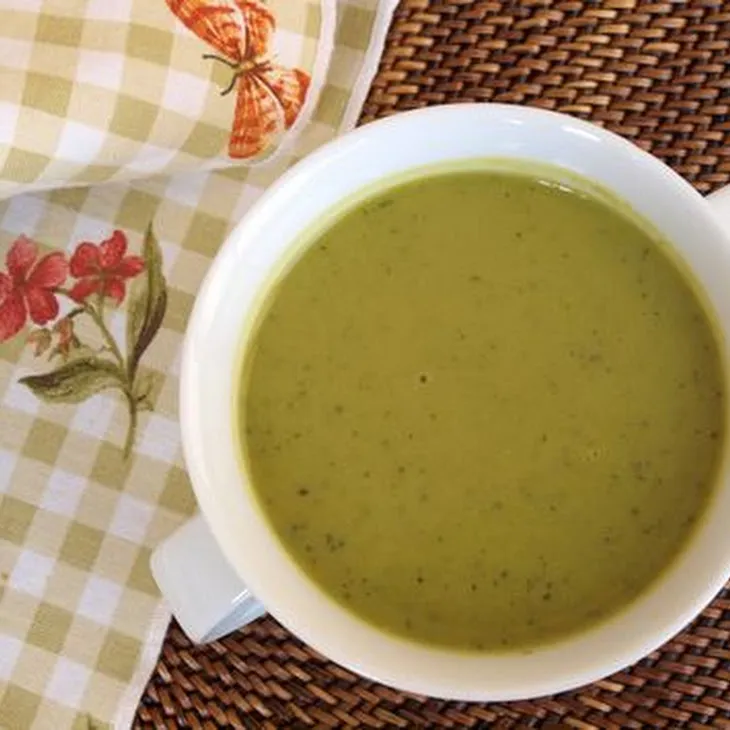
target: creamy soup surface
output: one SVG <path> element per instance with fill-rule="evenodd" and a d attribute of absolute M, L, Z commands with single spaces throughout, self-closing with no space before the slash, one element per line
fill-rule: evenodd
<path fill-rule="evenodd" d="M 269 292 L 240 371 L 238 422 L 243 462 L 263 511 L 293 559 L 322 590 L 367 622 L 420 643 L 480 651 L 522 650 L 579 631 L 626 606 L 649 586 L 681 551 L 709 500 L 720 460 L 725 424 L 723 368 L 716 334 L 688 276 L 666 252 L 668 244 L 621 206 L 577 185 L 558 184 L 526 171 L 475 169 L 440 171 L 384 189 L 346 210 L 325 228 L 309 234 L 309 245 Z"/>

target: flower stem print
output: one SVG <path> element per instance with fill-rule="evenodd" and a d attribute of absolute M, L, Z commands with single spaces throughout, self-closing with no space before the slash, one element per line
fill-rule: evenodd
<path fill-rule="evenodd" d="M 204 59 L 217 61 L 230 69 L 230 81 L 220 94 L 224 96 L 236 89 L 236 102 L 228 151 L 230 158 L 247 159 L 259 155 L 280 135 L 291 128 L 302 110 L 311 78 L 304 70 L 287 68 L 274 62 L 271 57 L 271 38 L 275 29 L 275 17 L 262 0 L 166 0 L 168 6 L 182 23 L 217 53 L 203 55 Z"/>
<path fill-rule="evenodd" d="M 146 233 L 141 256 L 127 254 L 128 243 L 125 234 L 118 230 L 101 243 L 81 242 L 68 261 L 64 252 L 55 252 L 38 259 L 38 245 L 23 235 L 12 244 L 6 258 L 7 273 L 0 271 L 0 343 L 18 335 L 29 321 L 38 326 L 31 330 L 27 338 L 35 356 L 61 360 L 61 365 L 47 372 L 22 378 L 20 382 L 46 403 L 76 404 L 106 389 L 116 389 L 122 394 L 128 407 L 129 421 L 123 451 L 125 458 L 129 456 L 135 440 L 139 411 L 151 409 L 150 395 L 151 384 L 138 374 L 140 361 L 161 326 L 166 311 L 167 291 L 159 245 L 150 226 Z M 125 299 L 129 281 L 132 287 L 126 318 L 126 343 L 123 349 L 109 330 L 108 317 L 111 309 L 120 307 Z M 83 318 L 95 329 L 101 346 L 95 349 L 83 343 L 76 331 L 76 323 Z M 62 317 L 59 299 L 68 302 L 68 310 Z"/>

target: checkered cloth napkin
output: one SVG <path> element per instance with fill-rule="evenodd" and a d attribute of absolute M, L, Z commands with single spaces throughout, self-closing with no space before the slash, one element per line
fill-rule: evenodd
<path fill-rule="evenodd" d="M 260 160 L 281 147 L 283 136 L 295 137 L 297 129 L 305 127 L 315 106 L 332 51 L 334 31 L 334 0 L 295 0 L 264 3 L 259 0 L 0 0 L 0 150 L 0 198 L 27 190 L 112 181 L 119 182 L 153 175 L 225 167 L 240 159 Z M 260 126 L 268 127 L 267 134 L 257 135 Z"/>
<path fill-rule="evenodd" d="M 177 395 L 181 339 L 201 278 L 228 232 L 271 182 L 303 155 L 354 124 L 375 70 L 394 2 L 389 0 L 329 0 L 0 0 L 0 273 L 0 729 L 5 730 L 82 730 L 129 727 L 141 692 L 155 662 L 170 617 L 149 572 L 150 551 L 196 509 L 180 447 Z"/>

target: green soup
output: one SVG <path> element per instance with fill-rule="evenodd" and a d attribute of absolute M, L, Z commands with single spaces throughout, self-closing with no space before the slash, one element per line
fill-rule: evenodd
<path fill-rule="evenodd" d="M 666 242 L 620 204 L 588 185 L 558 183 L 525 171 L 488 169 L 433 171 L 346 206 L 323 229 L 309 233 L 304 251 L 272 288 L 261 310 L 254 339 L 242 359 L 238 413 L 244 463 L 263 511 L 293 559 L 322 590 L 368 623 L 423 644 L 488 651 L 523 649 L 577 632 L 625 607 L 655 581 L 683 548 L 708 503 L 720 462 L 725 426 L 725 385 L 717 335 L 687 273 L 669 256 Z"/>

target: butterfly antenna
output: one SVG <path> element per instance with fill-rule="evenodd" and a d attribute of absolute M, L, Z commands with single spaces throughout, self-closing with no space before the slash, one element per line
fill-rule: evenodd
<path fill-rule="evenodd" d="M 221 97 L 228 95 L 233 89 L 236 83 L 241 75 L 240 71 L 233 75 L 229 84 L 225 89 L 220 92 Z"/>
<path fill-rule="evenodd" d="M 231 92 L 235 85 L 241 73 L 237 64 L 223 57 L 213 54 L 203 54 L 202 57 L 205 60 L 213 60 L 222 63 L 230 69 L 234 71 L 230 82 L 227 87 L 220 92 L 220 96 L 225 96 Z"/>
<path fill-rule="evenodd" d="M 214 54 L 203 54 L 202 57 L 205 60 L 213 60 L 222 63 L 228 67 L 232 69 L 236 69 L 236 63 L 232 62 L 225 58 Z"/>

